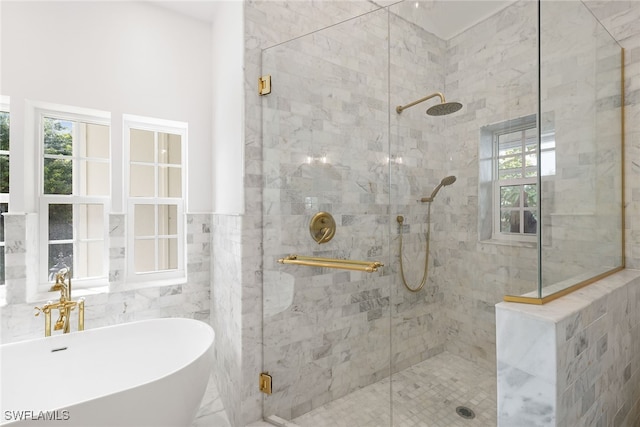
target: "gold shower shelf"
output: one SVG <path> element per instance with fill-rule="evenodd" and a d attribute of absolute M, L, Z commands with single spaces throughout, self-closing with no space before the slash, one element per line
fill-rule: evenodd
<path fill-rule="evenodd" d="M 290 255 L 285 258 L 278 259 L 278 262 L 282 264 L 290 264 L 317 267 L 322 267 L 338 269 L 343 269 L 357 271 L 372 272 L 376 272 L 378 268 L 384 266 L 381 262 L 375 261 L 360 261 L 328 258 L 312 257 L 294 255 Z"/>

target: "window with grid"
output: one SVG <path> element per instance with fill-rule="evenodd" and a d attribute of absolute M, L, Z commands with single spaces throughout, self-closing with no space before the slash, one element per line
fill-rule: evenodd
<path fill-rule="evenodd" d="M 172 279 L 184 277 L 184 185 L 184 163 L 186 144 L 187 124 L 140 118 L 125 120 L 126 143 L 129 162 L 128 171 L 128 224 L 129 247 L 133 255 L 128 257 L 128 269 L 131 280 Z"/>
<path fill-rule="evenodd" d="M 65 267 L 70 268 L 77 285 L 103 284 L 107 276 L 107 217 L 110 199 L 110 125 L 108 116 L 93 117 L 66 111 L 47 111 L 39 110 L 37 114 L 41 152 L 40 173 L 40 229 L 41 247 L 45 255 L 41 257 L 41 282 L 50 282 L 57 271 Z"/>
<path fill-rule="evenodd" d="M 9 152 L 10 148 L 9 144 L 10 116 L 8 105 L 0 104 L 0 286 L 5 284 L 5 255 L 4 217 L 2 214 L 8 212 L 9 194 Z"/>
<path fill-rule="evenodd" d="M 534 240 L 537 233 L 539 217 L 538 200 L 538 162 L 541 161 L 541 175 L 555 174 L 555 142 L 553 134 L 543 135 L 540 147 L 540 160 L 538 156 L 538 141 L 536 123 L 530 121 L 517 128 L 507 128 L 495 132 L 493 137 L 494 151 L 494 213 L 494 238 L 501 239 Z"/>

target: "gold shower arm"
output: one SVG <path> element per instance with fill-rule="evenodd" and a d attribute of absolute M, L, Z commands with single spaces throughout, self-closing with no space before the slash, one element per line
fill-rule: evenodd
<path fill-rule="evenodd" d="M 441 103 L 446 103 L 445 98 L 443 94 L 439 92 L 438 92 L 431 94 L 418 100 L 403 106 L 397 106 L 396 109 L 397 113 L 401 113 L 403 110 L 411 107 L 428 100 L 437 96 L 439 96 L 441 100 Z"/>
<path fill-rule="evenodd" d="M 354 271 L 375 272 L 380 267 L 385 266 L 381 262 L 375 261 L 360 261 L 340 259 L 301 256 L 295 255 L 290 255 L 284 258 L 278 259 L 278 262 L 282 264 L 290 264 L 308 266 L 350 270 Z"/>

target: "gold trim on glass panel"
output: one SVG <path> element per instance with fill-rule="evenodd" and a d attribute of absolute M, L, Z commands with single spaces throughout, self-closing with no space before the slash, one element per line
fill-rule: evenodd
<path fill-rule="evenodd" d="M 503 299 L 506 302 L 524 303 L 525 304 L 542 305 L 557 299 L 580 289 L 595 282 L 605 278 L 618 272 L 624 270 L 623 266 L 618 267 L 566 288 L 562 290 L 541 298 L 521 296 L 505 295 Z"/>
<path fill-rule="evenodd" d="M 621 220 L 622 236 L 622 260 L 621 264 L 623 268 L 626 266 L 626 216 L 625 212 L 626 202 L 626 198 L 625 194 L 626 190 L 625 163 L 626 159 L 625 155 L 626 143 L 625 132 L 626 134 L 625 125 L 625 77 L 625 49 L 621 47 L 621 173 L 622 193 L 621 197 L 622 205 L 622 216 Z"/>

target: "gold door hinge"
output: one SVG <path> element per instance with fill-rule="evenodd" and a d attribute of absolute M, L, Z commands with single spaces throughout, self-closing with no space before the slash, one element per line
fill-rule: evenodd
<path fill-rule="evenodd" d="M 260 95 L 266 95 L 270 93 L 271 93 L 271 77 L 270 75 L 266 75 L 259 78 L 258 87 L 259 96 Z"/>
<path fill-rule="evenodd" d="M 264 393 L 269 395 L 272 394 L 272 378 L 270 374 L 264 372 L 260 374 L 259 381 L 259 390 Z"/>

